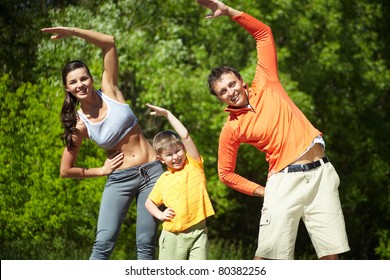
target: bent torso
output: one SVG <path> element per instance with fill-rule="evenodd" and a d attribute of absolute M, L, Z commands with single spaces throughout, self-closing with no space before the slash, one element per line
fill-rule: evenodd
<path fill-rule="evenodd" d="M 155 151 L 152 146 L 142 133 L 140 126 L 137 123 L 127 134 L 113 149 L 107 150 L 108 157 L 111 157 L 115 155 L 119 152 L 122 152 L 124 155 L 123 164 L 117 169 L 124 169 L 144 164 L 153 161 L 157 159 L 157 155 Z"/>
<path fill-rule="evenodd" d="M 308 151 L 295 161 L 290 164 L 306 164 L 311 162 L 316 161 L 320 159 L 325 156 L 325 154 L 323 150 L 321 145 L 319 143 L 315 143 Z"/>
<path fill-rule="evenodd" d="M 111 149 L 106 151 L 109 158 L 110 158 L 121 152 L 124 154 L 123 164 L 117 169 L 124 169 L 133 167 L 147 163 L 153 161 L 157 159 L 157 155 L 151 144 L 149 142 L 145 137 L 138 123 L 120 140 L 120 142 Z M 102 106 L 97 114 L 93 115 L 84 113 L 89 120 L 93 123 L 97 123 L 103 120 L 107 116 L 108 108 L 106 102 L 102 102 Z M 79 118 L 77 125 L 77 127 L 81 134 L 83 138 L 89 139 L 88 130 L 84 121 Z M 113 97 L 112 98 L 118 102 L 122 102 Z"/>

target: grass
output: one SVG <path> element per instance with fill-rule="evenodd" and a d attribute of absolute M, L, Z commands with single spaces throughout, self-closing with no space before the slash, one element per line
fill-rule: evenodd
<path fill-rule="evenodd" d="M 64 242 L 54 241 L 51 243 L 37 243 L 33 241 L 28 242 L 16 241 L 10 243 L 1 243 L 0 258 L 3 260 L 87 260 L 90 255 L 92 246 L 81 246 L 72 242 Z M 256 248 L 244 246 L 241 242 L 234 242 L 227 240 L 210 240 L 210 245 L 209 260 L 247 260 L 252 259 Z M 135 249 L 128 246 L 122 246 L 115 249 L 111 258 L 113 260 L 135 260 L 136 256 Z"/>

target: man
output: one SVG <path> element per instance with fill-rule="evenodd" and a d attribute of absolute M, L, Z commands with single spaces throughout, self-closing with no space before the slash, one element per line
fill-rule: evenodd
<path fill-rule="evenodd" d="M 270 27 L 247 14 L 228 6 L 218 0 L 197 0 L 199 4 L 210 9 L 211 13 L 205 18 L 214 18 L 226 15 L 239 24 L 255 38 L 257 51 L 257 65 L 254 79 L 250 88 L 243 80 L 240 74 L 233 68 L 226 66 L 214 68 L 208 78 L 210 92 L 227 105 L 228 118 L 221 132 L 219 143 L 218 169 L 220 180 L 229 187 L 248 195 L 265 197 L 261 215 L 258 246 L 254 259 L 293 259 L 295 243 L 300 219 L 304 221 L 319 259 L 337 259 L 339 254 L 349 250 L 345 225 L 338 192 L 339 178 L 334 168 L 324 153 L 325 145 L 321 132 L 314 127 L 292 101 L 283 88 L 278 79 L 276 49 L 272 33 Z M 269 164 L 269 173 L 266 188 L 235 173 L 237 153 L 241 143 L 251 144 L 264 153 Z"/>

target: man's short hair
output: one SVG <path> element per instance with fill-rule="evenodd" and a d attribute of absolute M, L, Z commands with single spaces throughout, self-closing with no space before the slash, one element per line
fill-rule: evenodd
<path fill-rule="evenodd" d="M 228 66 L 218 66 L 220 67 L 215 67 L 215 68 L 211 70 L 211 72 L 208 77 L 208 82 L 209 90 L 211 94 L 217 96 L 216 92 L 214 90 L 214 85 L 216 82 L 221 80 L 221 76 L 224 74 L 228 73 L 232 73 L 236 75 L 241 81 L 242 79 L 242 78 L 240 74 L 235 68 Z"/>

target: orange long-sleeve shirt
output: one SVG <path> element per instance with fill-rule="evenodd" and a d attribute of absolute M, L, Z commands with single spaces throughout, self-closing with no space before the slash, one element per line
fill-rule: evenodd
<path fill-rule="evenodd" d="M 245 13 L 241 14 L 232 18 L 250 33 L 256 41 L 257 55 L 257 64 L 255 76 L 251 86 L 248 90 L 250 108 L 237 108 L 227 107 L 225 111 L 230 113 L 221 132 L 219 141 L 218 162 L 218 172 L 221 181 L 228 186 L 240 192 L 251 195 L 259 185 L 235 173 L 236 161 L 238 150 L 241 143 L 246 143 L 252 145 L 266 154 L 266 159 L 269 164 L 268 172 L 278 172 L 299 157 L 307 148 L 316 136 L 321 135 L 320 131 L 315 128 L 292 101 L 281 85 L 278 77 L 276 47 L 270 27 L 251 16 Z"/>

